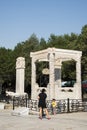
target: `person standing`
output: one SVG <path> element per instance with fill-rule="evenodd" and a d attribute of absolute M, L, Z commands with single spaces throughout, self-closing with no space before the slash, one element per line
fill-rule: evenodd
<path fill-rule="evenodd" d="M 47 90 L 43 89 L 42 89 L 41 93 L 39 93 L 38 97 L 39 103 L 38 101 L 39 113 L 39 118 L 42 119 L 43 109 L 45 111 L 46 115 L 46 117 L 48 120 L 52 118 L 49 117 L 49 114 L 46 106 L 46 102 L 47 94 L 44 92 Z"/>
<path fill-rule="evenodd" d="M 52 104 L 51 102 L 52 108 L 52 112 L 55 116 L 56 112 L 56 105 L 57 107 L 56 100 L 54 99 L 52 99 Z"/>

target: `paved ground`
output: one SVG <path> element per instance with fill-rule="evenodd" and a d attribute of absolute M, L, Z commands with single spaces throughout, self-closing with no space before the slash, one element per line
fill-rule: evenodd
<path fill-rule="evenodd" d="M 38 119 L 38 115 L 34 115 L 22 116 L 12 116 L 11 114 L 12 110 L 0 110 L 0 130 L 87 130 L 87 112 L 70 113 L 63 114 L 59 114 L 54 116 L 55 115 L 51 115 L 51 120 L 43 119 L 42 120 Z"/>

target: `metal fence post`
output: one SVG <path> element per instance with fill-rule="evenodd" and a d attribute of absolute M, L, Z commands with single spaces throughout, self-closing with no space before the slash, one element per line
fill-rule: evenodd
<path fill-rule="evenodd" d="M 14 102 L 15 100 L 13 96 L 13 111 L 14 109 L 14 105 L 15 107 Z"/>
<path fill-rule="evenodd" d="M 67 113 L 71 112 L 70 111 L 70 109 L 69 106 L 70 108 L 69 101 L 69 97 L 67 100 Z"/>
<path fill-rule="evenodd" d="M 26 108 L 27 106 L 27 97 L 25 98 L 26 102 Z"/>

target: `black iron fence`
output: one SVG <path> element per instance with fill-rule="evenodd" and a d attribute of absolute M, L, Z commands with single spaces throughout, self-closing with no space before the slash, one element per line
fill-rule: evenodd
<path fill-rule="evenodd" d="M 68 99 L 70 98 L 66 99 L 56 100 L 57 105 L 56 106 L 56 111 L 57 115 L 59 113 L 63 113 L 78 112 L 80 111 L 87 112 L 87 101 L 84 101 L 76 99 Z M 33 100 L 26 97 L 25 98 L 23 97 L 24 98 L 20 97 L 14 97 L 12 100 L 13 105 L 13 109 L 14 109 L 19 106 L 23 107 L 27 107 L 31 110 L 34 111 L 38 111 L 38 100 Z M 52 113 L 52 108 L 51 104 L 52 100 L 47 100 L 47 107 L 50 114 Z"/>

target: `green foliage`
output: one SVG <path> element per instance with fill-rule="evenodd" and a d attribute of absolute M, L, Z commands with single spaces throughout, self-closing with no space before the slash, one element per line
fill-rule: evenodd
<path fill-rule="evenodd" d="M 31 84 L 31 63 L 30 52 L 37 51 L 39 48 L 39 41 L 35 34 L 32 34 L 29 39 L 25 41 L 22 47 L 22 54 L 24 58 L 25 56 L 25 67 L 26 65 L 25 70 L 25 77 L 26 83 L 26 87 Z M 25 89 L 26 89 L 26 88 L 25 87 Z"/>
<path fill-rule="evenodd" d="M 0 82 L 8 81 L 15 82 L 15 69 L 16 59 L 19 57 L 25 57 L 25 66 L 26 64 L 25 71 L 25 82 L 26 87 L 31 85 L 31 63 L 30 52 L 33 52 L 45 49 L 49 47 L 61 48 L 62 49 L 78 50 L 82 51 L 82 58 L 81 62 L 82 66 L 82 78 L 83 80 L 87 79 L 87 44 L 87 25 L 86 25 L 82 27 L 81 34 L 78 35 L 73 33 L 69 34 L 65 34 L 60 36 L 57 36 L 53 34 L 51 34 L 48 40 L 49 41 L 45 41 L 44 37 L 39 40 L 35 34 L 33 34 L 25 41 L 21 43 L 18 43 L 14 50 L 2 48 L 0 48 Z M 76 72 L 75 63 L 74 61 L 70 61 L 68 62 L 64 62 L 62 68 L 62 78 L 65 79 L 69 79 L 73 78 L 74 79 Z M 36 63 L 37 65 L 37 74 L 38 74 L 37 79 L 38 81 L 42 71 L 42 67 L 43 63 Z"/>
<path fill-rule="evenodd" d="M 81 34 L 81 38 L 85 45 L 86 43 L 87 45 L 87 25 L 86 25 L 82 27 Z"/>
<path fill-rule="evenodd" d="M 71 79 L 76 80 L 76 67 L 75 69 L 76 65 L 74 64 L 76 64 L 74 60 L 70 60 L 72 61 L 67 61 L 62 64 L 62 79 L 68 81 L 69 80 L 73 80 Z"/>
<path fill-rule="evenodd" d="M 65 40 L 63 36 L 56 36 L 53 34 L 51 34 L 47 44 L 49 46 L 47 47 L 52 47 L 65 49 L 66 48 L 66 44 Z"/>
<path fill-rule="evenodd" d="M 41 38 L 40 41 L 39 50 L 42 50 L 47 48 L 47 44 L 44 38 Z"/>
<path fill-rule="evenodd" d="M 7 84 L 6 88 L 10 83 L 12 85 L 13 81 L 15 81 L 15 73 L 14 69 L 13 56 L 13 51 L 9 49 L 1 48 L 0 49 L 0 83 L 3 84 L 6 82 Z M 14 87 L 14 86 L 10 86 L 13 87 Z"/>

